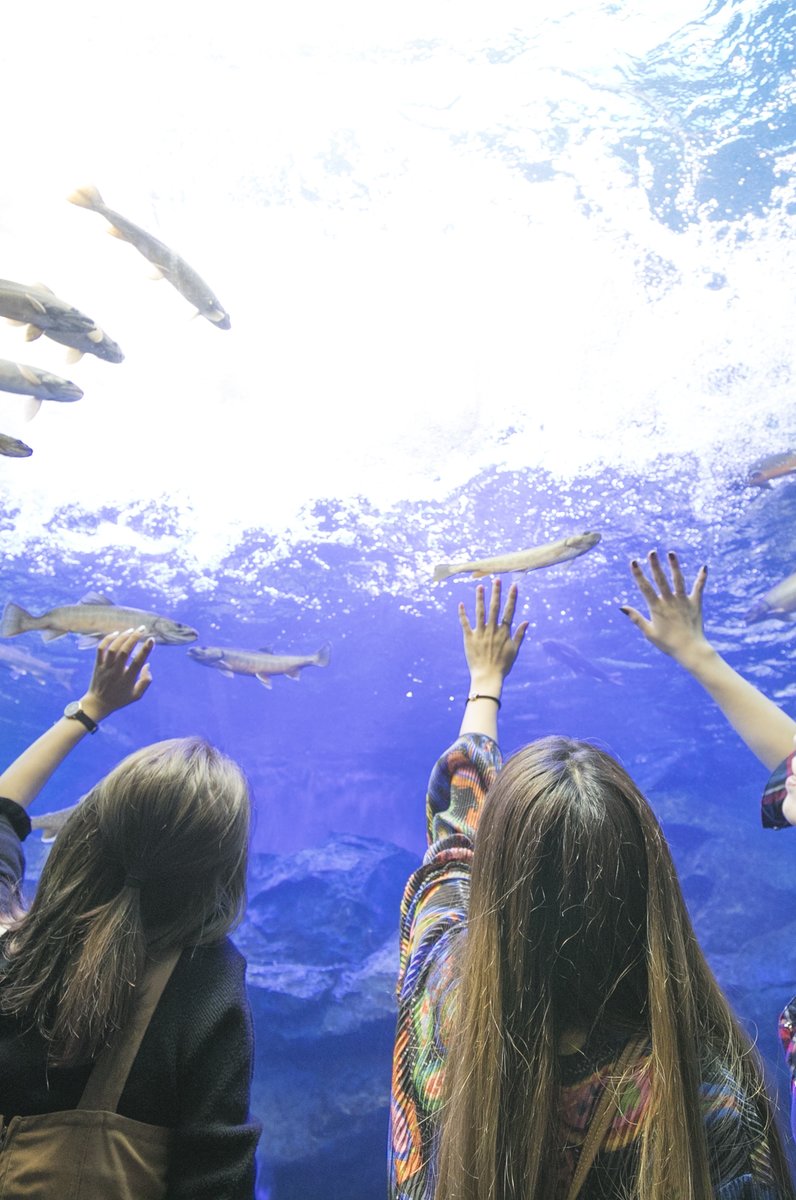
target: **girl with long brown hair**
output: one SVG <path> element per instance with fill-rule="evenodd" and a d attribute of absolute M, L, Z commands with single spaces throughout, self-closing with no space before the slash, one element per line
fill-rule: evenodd
<path fill-rule="evenodd" d="M 500 620 L 500 581 L 494 583 L 487 613 L 483 587 L 477 588 L 475 625 L 459 610 L 471 686 L 459 737 L 433 771 L 427 798 L 429 851 L 406 887 L 401 912 L 401 955 L 391 1111 L 390 1178 L 394 1200 L 625 1200 L 783 1200 L 794 1195 L 756 1055 L 735 1020 L 698 946 L 665 838 L 651 809 L 629 776 L 610 755 L 584 742 L 553 736 L 524 747 L 503 766 L 496 736 L 503 683 L 514 663 L 528 624 L 511 633 L 517 593 L 512 586 Z"/>
<path fill-rule="evenodd" d="M 0 1197 L 159 1200 L 253 1200 L 254 1154 L 260 1128 L 248 1114 L 253 1055 L 251 1017 L 245 989 L 245 961 L 226 936 L 243 912 L 249 823 L 249 787 L 238 766 L 200 738 L 182 738 L 149 745 L 129 756 L 89 791 L 67 819 L 45 864 L 30 910 L 24 914 L 10 888 L 20 855 L 5 856 L 5 932 L 0 946 Z M 148 658 L 154 644 L 132 629 L 101 641 L 91 683 L 81 700 L 67 706 L 64 716 L 0 775 L 0 853 L 29 828 L 24 810 L 70 751 L 114 711 L 141 698 L 151 682 Z"/>

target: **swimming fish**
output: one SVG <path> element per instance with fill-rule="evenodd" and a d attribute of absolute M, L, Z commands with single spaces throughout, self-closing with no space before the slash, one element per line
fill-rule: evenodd
<path fill-rule="evenodd" d="M 92 319 L 60 299 L 43 284 L 24 285 L 7 280 L 0 280 L 0 316 L 6 317 L 12 324 L 27 326 L 26 341 L 34 341 L 43 334 L 55 341 L 70 347 L 74 352 L 68 361 L 76 361 L 84 353 L 91 353 L 110 362 L 121 362 L 124 357 L 120 349 L 96 324 Z"/>
<path fill-rule="evenodd" d="M 31 829 L 41 831 L 41 839 L 43 843 L 50 843 L 55 841 L 69 818 L 78 806 L 77 803 L 66 808 L 43 814 L 31 816 Z"/>
<path fill-rule="evenodd" d="M 253 675 L 266 687 L 271 687 L 271 677 L 280 674 L 298 681 L 302 669 L 311 665 L 326 667 L 330 661 L 330 643 L 326 643 L 313 655 L 278 655 L 267 649 L 256 651 L 215 647 L 191 647 L 188 652 L 189 656 L 203 665 L 217 669 L 223 674 L 229 676 L 236 674 Z"/>
<path fill-rule="evenodd" d="M 84 354 L 89 353 L 108 362 L 118 363 L 123 361 L 124 355 L 118 345 L 105 332 L 96 326 L 87 332 L 77 332 L 54 330 L 47 330 L 47 336 L 52 340 L 70 347 L 70 352 L 66 357 L 68 362 L 77 362 Z"/>
<path fill-rule="evenodd" d="M 752 466 L 744 482 L 744 486 L 752 487 L 771 488 L 770 480 L 792 474 L 796 474 L 796 453 L 789 451 L 782 453 L 771 455 L 760 460 Z"/>
<path fill-rule="evenodd" d="M 30 631 L 38 631 L 46 643 L 70 633 L 78 634 L 78 648 L 93 648 L 107 633 L 144 626 L 147 635 L 160 644 L 183 644 L 198 639 L 198 632 L 189 626 L 148 611 L 116 605 L 108 596 L 91 591 L 77 604 L 56 607 L 38 616 L 34 616 L 12 601 L 7 602 L 0 624 L 0 637 L 12 637 Z"/>
<path fill-rule="evenodd" d="M 0 390 L 32 397 L 29 414 L 30 418 L 37 413 L 43 399 L 62 402 L 75 402 L 83 396 L 82 390 L 70 381 L 33 367 L 0 359 Z"/>
<path fill-rule="evenodd" d="M 744 620 L 747 625 L 770 619 L 788 620 L 790 614 L 796 611 L 796 572 L 773 587 L 761 598 L 754 605 L 744 616 Z"/>
<path fill-rule="evenodd" d="M 5 434 L 0 434 L 0 455 L 12 457 L 26 457 L 32 455 L 32 449 L 20 440 Z"/>
<path fill-rule="evenodd" d="M 442 581 L 454 575 L 470 572 L 473 578 L 480 578 L 488 575 L 509 572 L 526 572 L 573 559 L 587 552 L 599 543 L 602 534 L 596 532 L 588 532 L 568 537 L 553 543 L 488 559 L 450 563 L 440 563 L 434 568 L 433 581 Z"/>
<path fill-rule="evenodd" d="M 111 223 L 110 233 L 119 238 L 128 241 L 146 258 L 155 265 L 159 272 L 191 303 L 195 305 L 199 314 L 221 329 L 229 329 L 231 324 L 229 316 L 208 286 L 190 265 L 162 242 L 117 212 L 107 207 L 96 187 L 86 186 L 75 191 L 67 198 L 74 204 L 88 208 L 101 214 Z"/>
<path fill-rule="evenodd" d="M 563 663 L 577 674 L 590 676 L 602 682 L 614 684 L 621 684 L 623 680 L 620 672 L 609 672 L 597 663 L 588 658 L 572 646 L 552 639 L 547 639 L 540 642 L 543 650 L 551 657 Z"/>
<path fill-rule="evenodd" d="M 0 667 L 4 667 L 10 672 L 13 679 L 30 676 L 42 685 L 46 685 L 50 680 L 66 688 L 71 690 L 73 670 L 69 668 L 55 666 L 51 663 L 36 657 L 19 647 L 4 646 L 0 645 Z"/>

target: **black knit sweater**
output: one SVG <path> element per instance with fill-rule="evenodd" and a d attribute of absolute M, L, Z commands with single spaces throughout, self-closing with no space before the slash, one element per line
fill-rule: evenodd
<path fill-rule="evenodd" d="M 248 1112 L 253 1060 L 253 1032 L 245 984 L 245 960 L 227 938 L 217 944 L 184 950 L 160 1000 L 134 1062 L 118 1107 L 119 1114 L 146 1123 L 170 1127 L 174 1132 L 167 1196 L 169 1200 L 253 1200 L 255 1175 L 254 1156 L 260 1129 Z M 78 1103 L 90 1071 L 90 1065 L 74 1068 L 47 1068 L 45 1046 L 38 1034 L 23 1031 L 17 1020 L 0 1016 L 0 1113 L 6 1118 L 74 1108 Z M 21 852 L 7 804 L 0 804 L 0 882 L 21 868 Z"/>

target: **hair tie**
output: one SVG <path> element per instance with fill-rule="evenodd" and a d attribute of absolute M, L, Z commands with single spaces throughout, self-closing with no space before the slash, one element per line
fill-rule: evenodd
<path fill-rule="evenodd" d="M 127 887 L 140 889 L 143 883 L 142 879 L 129 872 L 125 877 L 122 886 Z"/>

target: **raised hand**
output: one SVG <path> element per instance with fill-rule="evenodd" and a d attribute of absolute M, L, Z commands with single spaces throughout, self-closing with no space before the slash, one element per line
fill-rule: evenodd
<path fill-rule="evenodd" d="M 120 633 L 107 635 L 99 644 L 92 677 L 89 687 L 81 702 L 89 716 L 99 722 L 113 712 L 138 700 L 144 695 L 152 680 L 150 667 L 147 661 L 154 645 L 153 638 L 142 639 L 143 629 L 133 629 Z M 139 642 L 138 649 L 133 652 Z"/>
<path fill-rule="evenodd" d="M 471 625 L 463 603 L 459 604 L 458 613 L 463 635 L 465 655 L 470 672 L 472 688 L 479 690 L 496 688 L 498 696 L 503 681 L 512 668 L 528 628 L 528 621 L 521 622 L 512 636 L 511 627 L 517 602 L 518 590 L 515 583 L 510 587 L 501 619 L 500 620 L 501 580 L 496 578 L 492 585 L 488 614 L 485 608 L 485 588 L 480 584 L 476 589 L 475 624 Z"/>
<path fill-rule="evenodd" d="M 631 562 L 631 574 L 649 609 L 649 618 L 631 606 L 622 606 L 622 610 L 653 645 L 687 667 L 692 656 L 709 646 L 703 630 L 702 609 L 702 597 L 707 577 L 707 566 L 700 568 L 690 592 L 686 590 L 686 585 L 676 554 L 670 550 L 667 557 L 671 578 L 669 582 L 656 550 L 647 555 L 652 582 L 648 579 L 637 559 Z"/>

